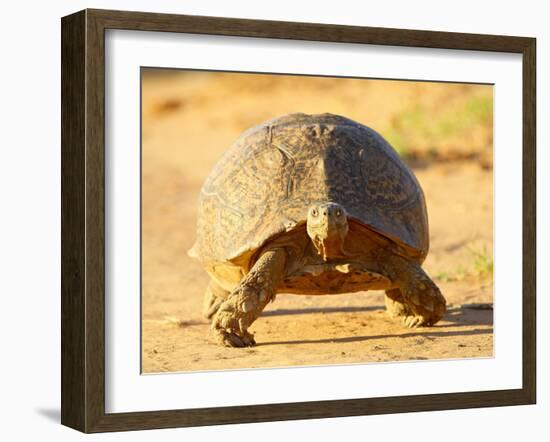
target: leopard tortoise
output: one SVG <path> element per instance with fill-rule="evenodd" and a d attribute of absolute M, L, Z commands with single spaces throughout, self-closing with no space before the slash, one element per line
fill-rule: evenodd
<path fill-rule="evenodd" d="M 446 311 L 446 302 L 439 289 L 421 267 L 429 248 L 428 220 L 424 194 L 416 178 L 394 150 L 377 132 L 348 118 L 331 114 L 309 115 L 298 113 L 276 118 L 247 130 L 226 152 L 208 176 L 200 192 L 196 242 L 188 253 L 199 260 L 211 278 L 204 298 L 204 315 L 211 320 L 211 331 L 216 341 L 226 346 L 241 347 L 255 345 L 254 338 L 248 329 L 269 302 L 274 300 L 277 293 L 309 294 L 333 294 L 371 290 L 385 290 L 387 311 L 393 317 L 401 317 L 407 327 L 434 325 Z"/>

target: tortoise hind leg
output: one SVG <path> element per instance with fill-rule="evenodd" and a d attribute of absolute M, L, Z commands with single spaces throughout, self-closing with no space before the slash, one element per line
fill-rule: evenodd
<path fill-rule="evenodd" d="M 220 287 L 215 281 L 211 280 L 207 288 L 204 296 L 203 305 L 203 316 L 207 319 L 211 319 L 217 311 L 225 299 L 227 299 L 229 292 Z"/>

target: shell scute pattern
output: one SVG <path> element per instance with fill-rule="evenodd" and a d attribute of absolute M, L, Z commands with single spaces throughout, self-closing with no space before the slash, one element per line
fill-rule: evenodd
<path fill-rule="evenodd" d="M 199 206 L 198 236 L 196 246 L 198 257 L 204 261 L 226 261 L 261 246 L 272 237 L 305 220 L 310 204 L 320 201 L 332 201 L 343 205 L 351 217 L 409 247 L 423 259 L 428 252 L 427 217 L 423 193 L 415 177 L 387 142 L 373 130 L 346 118 L 330 114 L 316 115 L 293 114 L 262 124 L 245 132 L 226 153 L 215 167 L 203 186 Z"/>

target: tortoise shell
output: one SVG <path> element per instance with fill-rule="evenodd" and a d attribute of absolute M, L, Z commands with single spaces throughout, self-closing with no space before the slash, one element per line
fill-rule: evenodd
<path fill-rule="evenodd" d="M 344 207 L 350 218 L 394 241 L 408 255 L 422 263 L 428 252 L 429 244 L 427 212 L 423 192 L 415 176 L 385 139 L 373 130 L 348 118 L 331 114 L 308 115 L 304 114 L 291 114 L 271 120 L 247 130 L 226 152 L 213 169 L 203 185 L 199 199 L 197 239 L 190 253 L 204 263 L 235 261 L 250 256 L 272 238 L 306 223 L 308 208 L 314 203 L 328 201 L 336 202 Z"/>

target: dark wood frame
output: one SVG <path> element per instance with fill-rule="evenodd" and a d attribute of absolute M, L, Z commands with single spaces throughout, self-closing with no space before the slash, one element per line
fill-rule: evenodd
<path fill-rule="evenodd" d="M 84 432 L 96 432 L 316 418 L 528 404 L 534 404 L 536 399 L 536 154 L 536 42 L 534 38 L 286 22 L 99 10 L 84 10 L 62 19 L 62 304 L 62 398 L 61 423 Z M 105 306 L 104 301 L 105 279 L 104 261 L 105 239 L 105 123 L 104 46 L 106 29 L 119 29 L 336 42 L 518 53 L 523 56 L 523 385 L 521 389 L 293 403 L 107 414 L 105 410 Z"/>

